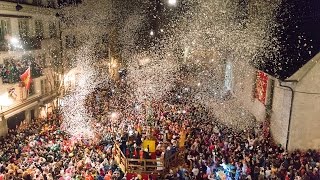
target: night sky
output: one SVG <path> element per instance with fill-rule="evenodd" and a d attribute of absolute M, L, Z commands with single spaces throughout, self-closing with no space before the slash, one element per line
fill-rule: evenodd
<path fill-rule="evenodd" d="M 298 0 L 288 0 L 282 4 L 281 11 L 279 12 L 278 21 L 280 22 L 281 26 L 278 27 L 277 32 L 278 37 L 280 41 L 279 42 L 281 47 L 280 54 L 276 55 L 272 58 L 265 59 L 266 64 L 262 64 L 261 69 L 269 74 L 274 76 L 282 80 L 286 79 L 292 75 L 301 67 L 316 55 L 320 50 L 320 0 L 306 0 L 302 1 Z"/>
<path fill-rule="evenodd" d="M 278 13 L 277 20 L 280 26 L 275 30 L 275 34 L 280 47 L 280 51 L 274 52 L 273 56 L 268 55 L 268 57 L 259 57 L 259 63 L 253 63 L 255 67 L 273 76 L 283 80 L 295 73 L 300 68 L 320 51 L 320 0 L 284 0 Z M 160 0 L 150 0 L 149 17 L 149 23 L 146 27 L 144 35 L 145 36 L 149 34 L 151 29 L 155 31 L 155 37 L 149 37 L 147 44 L 152 45 L 157 42 L 157 38 L 161 38 L 161 34 L 158 30 L 162 29 L 171 28 L 166 26 L 169 22 L 175 20 L 192 6 L 191 1 L 185 0 L 177 1 L 180 3 L 174 8 L 170 8 L 164 4 L 164 2 Z M 248 4 L 248 0 L 241 0 L 239 2 L 244 12 Z"/>

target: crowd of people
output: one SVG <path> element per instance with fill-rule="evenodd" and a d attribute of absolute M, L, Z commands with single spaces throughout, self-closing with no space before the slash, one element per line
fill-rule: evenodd
<path fill-rule="evenodd" d="M 1 139 L 0 150 L 0 180 L 15 179 L 20 179 L 29 180 L 33 179 L 42 180 L 52 180 L 83 179 L 90 180 L 97 179 L 101 180 L 106 179 L 121 179 L 123 174 L 116 164 L 112 155 L 111 149 L 105 146 L 94 143 L 87 139 L 78 139 L 67 134 L 59 129 L 62 120 L 61 116 L 57 114 L 53 114 L 46 118 L 31 122 L 27 124 L 23 123 L 18 129 L 10 131 L 7 137 Z"/>
<path fill-rule="evenodd" d="M 29 68 L 27 67 L 31 67 L 31 77 L 34 78 L 38 77 L 42 75 L 42 69 L 38 64 L 33 61 L 35 60 L 26 60 L 22 62 L 19 62 L 12 59 L 13 60 L 8 60 L 3 63 L 5 64 L 0 64 L 0 76 L 2 80 L 3 83 L 16 83 L 20 81 L 20 76 Z"/>
<path fill-rule="evenodd" d="M 46 118 L 21 125 L 18 129 L 10 131 L 7 137 L 1 139 L 0 148 L 0 180 L 9 179 L 62 179 L 82 179 L 89 180 L 125 179 L 125 175 L 117 165 L 114 154 L 115 148 L 114 143 L 118 144 L 123 154 L 129 158 L 148 158 L 165 159 L 174 153 L 180 153 L 181 160 L 178 166 L 172 164 L 169 169 L 157 168 L 157 172 L 164 173 L 159 179 L 199 180 L 232 179 L 279 179 L 292 180 L 305 179 L 316 180 L 320 179 L 320 154 L 317 150 L 287 152 L 281 145 L 275 144 L 270 136 L 267 123 L 261 124 L 260 128 L 254 128 L 243 130 L 234 130 L 223 125 L 202 106 L 184 99 L 172 101 L 170 94 L 164 99 L 137 101 L 131 93 L 121 92 L 117 89 L 109 90 L 98 88 L 86 99 L 85 105 L 92 116 L 96 139 L 88 139 L 71 136 L 60 129 L 60 125 L 63 120 L 62 116 L 58 113 L 53 114 Z M 145 140 L 154 140 L 156 144 L 155 156 L 150 156 L 150 149 L 143 149 L 142 145 Z M 141 179 L 141 175 L 134 179 Z"/>
<path fill-rule="evenodd" d="M 179 168 L 173 168 L 167 176 L 168 179 L 281 179 L 320 179 L 320 153 L 316 150 L 310 150 L 306 152 L 297 150 L 289 153 L 280 145 L 274 143 L 269 133 L 269 127 L 267 122 L 262 123 L 249 129 L 243 130 L 234 130 L 223 125 L 202 106 L 189 101 L 187 99 L 175 101 L 168 99 L 144 101 L 139 103 L 128 94 L 120 97 L 110 102 L 114 107 L 114 109 L 121 110 L 118 117 L 111 121 L 110 129 L 115 128 L 122 152 L 128 157 L 133 158 L 140 158 L 141 144 L 145 139 L 152 139 L 156 141 L 156 158 L 164 159 L 166 156 L 179 151 L 184 157 L 184 161 Z M 143 158 L 153 158 L 147 155 Z M 144 152 L 150 151 L 145 148 Z M 169 93 L 168 97 L 172 97 Z"/>

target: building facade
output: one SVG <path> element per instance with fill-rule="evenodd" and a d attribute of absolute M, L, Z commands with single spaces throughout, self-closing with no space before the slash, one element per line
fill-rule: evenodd
<path fill-rule="evenodd" d="M 0 104 L 1 108 L 0 115 L 0 136 L 5 135 L 9 129 L 13 129 L 23 121 L 31 121 L 39 117 L 44 117 L 54 109 L 58 103 L 57 98 L 60 85 L 61 73 L 60 69 L 62 65 L 60 51 L 61 50 L 59 33 L 59 19 L 55 17 L 58 1 L 49 0 L 31 1 L 26 0 L 18 4 L 14 1 L 0 1 L 0 68 L 1 72 L 0 83 Z M 20 76 L 30 67 L 31 83 L 29 90 L 21 82 Z"/>
<path fill-rule="evenodd" d="M 320 66 L 318 62 L 320 62 L 320 52 L 317 55 L 295 73 L 290 77 L 282 81 L 280 79 L 276 84 L 274 90 L 273 104 L 271 120 L 271 132 L 275 140 L 279 143 L 285 146 L 290 150 L 299 149 L 305 150 L 312 149 L 320 149 L 320 135 L 319 131 L 320 125 L 319 121 L 320 113 L 319 109 L 320 105 L 320 87 L 319 83 L 320 71 Z"/>

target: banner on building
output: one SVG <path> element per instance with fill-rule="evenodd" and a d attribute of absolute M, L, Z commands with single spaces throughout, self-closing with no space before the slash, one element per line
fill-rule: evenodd
<path fill-rule="evenodd" d="M 268 79 L 268 75 L 265 73 L 261 71 L 257 71 L 256 88 L 255 97 L 261 102 L 265 105 L 266 103 L 267 87 Z"/>
<path fill-rule="evenodd" d="M 31 75 L 30 66 L 20 77 L 20 78 L 27 90 L 29 90 L 31 82 Z"/>

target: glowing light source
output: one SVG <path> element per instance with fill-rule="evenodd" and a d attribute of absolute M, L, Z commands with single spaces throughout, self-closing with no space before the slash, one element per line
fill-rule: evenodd
<path fill-rule="evenodd" d="M 15 48 L 22 48 L 22 46 L 18 38 L 14 37 L 12 37 L 12 39 L 11 37 L 9 41 L 11 45 Z"/>
<path fill-rule="evenodd" d="M 2 107 L 8 107 L 12 105 L 13 103 L 13 101 L 10 97 L 9 99 L 9 95 L 7 92 L 5 93 L 4 94 L 0 96 L 0 102 L 1 110 L 2 112 Z"/>
<path fill-rule="evenodd" d="M 168 4 L 172 6 L 175 6 L 177 4 L 177 0 L 168 0 Z"/>
<path fill-rule="evenodd" d="M 13 37 L 10 39 L 10 43 L 13 45 L 18 45 L 19 44 L 19 40 L 17 38 Z"/>
<path fill-rule="evenodd" d="M 152 29 L 150 32 L 151 37 L 152 36 L 154 36 L 154 31 Z"/>

